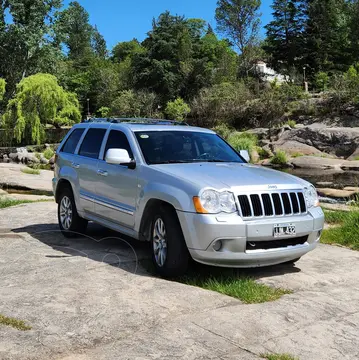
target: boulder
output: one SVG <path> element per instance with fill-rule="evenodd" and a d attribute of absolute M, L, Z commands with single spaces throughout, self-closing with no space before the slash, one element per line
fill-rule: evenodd
<path fill-rule="evenodd" d="M 45 158 L 43 154 L 41 154 L 40 157 L 40 163 L 45 165 L 49 164 L 49 160 Z"/>
<path fill-rule="evenodd" d="M 50 161 L 49 159 L 49 164 L 53 165 L 55 162 L 55 154 L 53 157 L 51 157 Z"/>
<path fill-rule="evenodd" d="M 334 198 L 349 199 L 357 196 L 358 195 L 358 191 L 352 191 L 336 189 L 328 188 L 317 188 L 318 194 L 321 196 Z"/>
<path fill-rule="evenodd" d="M 289 140 L 290 141 L 281 142 L 283 141 L 277 142 L 272 144 L 273 151 L 276 152 L 279 150 L 285 151 L 288 155 L 295 155 L 299 154 L 304 155 L 320 155 L 323 153 L 322 152 L 315 148 L 315 147 L 295 141 Z"/>
<path fill-rule="evenodd" d="M 326 170 L 330 169 L 333 170 L 342 171 L 342 167 L 343 163 L 347 163 L 347 161 L 340 159 L 325 158 L 321 157 L 305 156 L 301 156 L 303 157 L 298 157 L 291 160 L 290 161 L 291 164 L 296 168 L 304 168 L 309 169 Z"/>
<path fill-rule="evenodd" d="M 40 163 L 40 161 L 34 153 L 28 153 L 26 157 L 23 162 L 27 164 L 38 163 Z"/>
<path fill-rule="evenodd" d="M 358 160 L 359 158 L 359 147 L 346 159 L 349 160 Z"/>
<path fill-rule="evenodd" d="M 289 141 L 296 141 L 313 147 L 323 152 L 346 158 L 352 155 L 358 147 L 359 143 L 359 128 L 331 128 L 316 126 L 313 125 L 294 129 L 290 131 L 286 131 L 280 135 L 278 140 L 282 143 Z"/>
<path fill-rule="evenodd" d="M 269 133 L 270 130 L 267 128 L 254 128 L 256 129 L 251 129 L 246 132 L 252 134 L 253 134 L 257 136 L 259 140 L 266 139 L 268 137 Z"/>

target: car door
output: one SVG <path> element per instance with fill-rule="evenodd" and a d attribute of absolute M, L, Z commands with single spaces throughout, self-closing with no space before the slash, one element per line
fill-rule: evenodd
<path fill-rule="evenodd" d="M 98 179 L 97 176 L 97 164 L 103 140 L 107 130 L 103 125 L 93 125 L 88 130 L 79 148 L 76 164 L 72 164 L 77 170 L 79 177 L 80 202 L 83 210 L 91 213 L 95 213 L 94 201 L 96 190 L 95 184 Z"/>
<path fill-rule="evenodd" d="M 103 154 L 103 158 L 98 161 L 98 180 L 96 183 L 96 195 L 95 210 L 97 215 L 130 228 L 134 228 L 135 220 L 136 201 L 138 186 L 138 169 L 130 169 L 126 166 L 116 165 L 106 163 L 105 158 L 107 151 L 114 148 L 127 150 L 133 160 L 133 152 L 129 142 L 125 133 L 119 130 L 111 129 L 109 133 Z"/>

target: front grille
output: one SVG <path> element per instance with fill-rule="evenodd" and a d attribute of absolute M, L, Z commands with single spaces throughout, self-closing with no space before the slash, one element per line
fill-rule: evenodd
<path fill-rule="evenodd" d="M 308 239 L 308 236 L 302 236 L 304 237 L 300 237 L 285 239 L 280 239 L 265 241 L 248 241 L 246 247 L 246 251 L 255 250 L 267 250 L 272 249 L 283 248 L 291 246 L 295 246 L 302 245 L 306 243 Z"/>
<path fill-rule="evenodd" d="M 302 192 L 281 192 L 257 194 L 239 195 L 238 199 L 240 207 L 241 217 L 246 218 L 267 217 L 276 216 L 293 215 L 307 213 L 306 204 L 304 196 Z"/>

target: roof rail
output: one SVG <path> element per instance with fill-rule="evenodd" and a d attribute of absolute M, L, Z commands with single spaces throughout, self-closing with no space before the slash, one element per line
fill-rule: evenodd
<path fill-rule="evenodd" d="M 132 124 L 153 125 L 180 125 L 189 126 L 189 124 L 185 122 L 176 121 L 172 120 L 161 119 L 139 118 L 120 118 L 112 117 L 110 118 L 91 118 L 84 121 L 84 123 L 99 123 L 103 122 L 116 123 L 128 123 Z"/>

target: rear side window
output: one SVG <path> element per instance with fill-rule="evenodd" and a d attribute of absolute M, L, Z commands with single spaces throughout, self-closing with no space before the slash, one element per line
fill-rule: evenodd
<path fill-rule="evenodd" d="M 87 133 L 84 139 L 80 148 L 79 155 L 91 158 L 98 159 L 103 139 L 106 132 L 106 129 L 100 129 L 94 128 L 96 129 L 90 129 Z"/>
<path fill-rule="evenodd" d="M 77 129 L 72 132 L 66 141 L 64 145 L 61 150 L 61 152 L 67 153 L 74 154 L 75 150 L 80 139 L 85 129 L 81 128 L 82 129 Z"/>
<path fill-rule="evenodd" d="M 133 158 L 133 154 L 128 140 L 126 136 L 123 132 L 115 130 L 111 130 L 108 138 L 105 150 L 104 156 L 106 157 L 106 154 L 109 149 L 114 149 L 112 148 L 120 149 L 124 149 L 128 151 L 130 158 L 134 159 Z"/>

